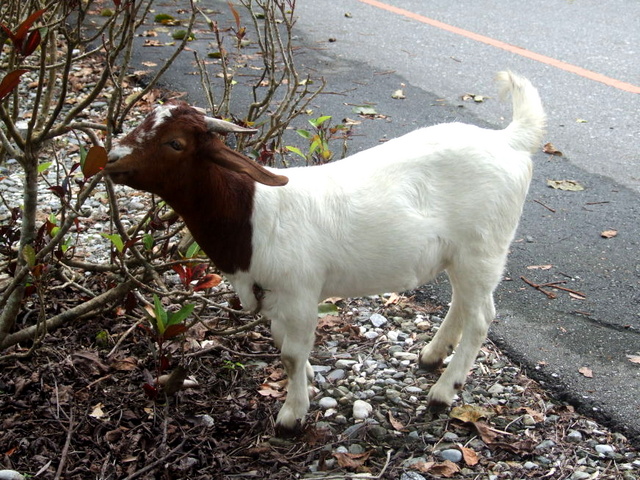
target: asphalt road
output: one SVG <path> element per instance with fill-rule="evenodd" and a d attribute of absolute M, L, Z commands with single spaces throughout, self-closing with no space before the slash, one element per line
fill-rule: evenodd
<path fill-rule="evenodd" d="M 496 70 L 509 69 L 527 76 L 539 89 L 549 117 L 547 140 L 563 153 L 563 157 L 535 154 L 535 175 L 504 280 L 495 295 L 499 315 L 489 335 L 502 349 L 557 395 L 640 442 L 640 364 L 630 361 L 640 354 L 640 100 L 640 3 L 628 0 L 508 1 L 384 0 L 297 1 L 298 70 L 326 78 L 326 92 L 313 103 L 314 114 L 356 118 L 352 105 L 371 104 L 384 118 L 362 119 L 348 148 L 353 153 L 422 126 L 455 120 L 496 128 L 504 127 L 510 119 L 510 106 L 497 100 L 492 80 Z M 191 102 L 203 106 L 205 102 L 188 53 L 164 80 L 170 88 L 187 91 Z M 548 180 L 575 180 L 586 187 L 580 192 L 556 190 L 546 186 Z M 573 292 L 556 290 L 554 299 L 527 284 L 521 277 L 538 284 L 556 282 Z M 441 301 L 448 302 L 448 285 L 444 276 L 431 288 Z M 161 50 L 139 48 L 137 61 L 164 55 Z M 482 95 L 486 100 L 479 103 L 461 100 L 464 94 Z M 200 40 L 189 47 L 205 51 L 208 43 Z M 390 97 L 400 88 L 407 98 L 401 101 Z M 602 238 L 602 231 L 617 230 L 615 238 Z M 229 12 L 225 2 L 213 1 L 221 12 Z"/>

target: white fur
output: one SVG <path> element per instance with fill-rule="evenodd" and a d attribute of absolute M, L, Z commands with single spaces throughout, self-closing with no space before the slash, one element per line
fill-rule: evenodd
<path fill-rule="evenodd" d="M 293 429 L 302 422 L 308 409 L 308 358 L 313 345 L 318 303 L 329 296 L 358 296 L 405 290 L 425 284 L 443 270 L 449 275 L 453 291 L 451 307 L 433 341 L 420 352 L 421 364 L 437 365 L 456 348 L 454 358 L 427 395 L 431 405 L 449 405 L 472 365 L 495 314 L 493 292 L 501 278 L 511 240 L 515 232 L 531 178 L 532 166 L 529 153 L 539 146 L 544 126 L 544 115 L 537 91 L 527 80 L 504 71 L 497 76 L 504 90 L 513 92 L 514 120 L 505 130 L 489 130 L 458 123 L 444 124 L 418 130 L 335 163 L 322 166 L 286 169 L 289 184 L 279 188 L 257 185 L 253 217 L 253 253 L 249 271 L 228 275 L 246 308 L 258 307 L 253 288 L 256 283 L 265 290 L 261 313 L 271 320 L 273 335 L 289 378 L 288 396 L 276 420 L 280 428 Z"/>

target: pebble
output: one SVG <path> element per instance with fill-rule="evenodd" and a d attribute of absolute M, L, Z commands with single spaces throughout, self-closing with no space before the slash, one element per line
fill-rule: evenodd
<path fill-rule="evenodd" d="M 344 379 L 346 375 L 346 373 L 344 369 L 336 369 L 334 370 L 333 370 L 326 376 L 327 380 L 331 382 L 335 382 L 339 380 Z"/>
<path fill-rule="evenodd" d="M 335 398 L 331 397 L 324 397 L 319 400 L 319 406 L 325 410 L 335 408 L 338 406 L 338 402 Z"/>
<path fill-rule="evenodd" d="M 369 320 L 374 327 L 379 328 L 386 324 L 389 321 L 382 315 L 377 313 L 373 313 L 375 314 L 372 314 Z"/>
<path fill-rule="evenodd" d="M 604 444 L 597 444 L 595 448 L 596 452 L 601 455 L 606 456 L 611 456 L 614 454 L 615 450 L 612 446 Z"/>
<path fill-rule="evenodd" d="M 569 480 L 583 480 L 590 479 L 591 475 L 590 474 L 583 471 L 574 471 L 570 477 L 569 476 Z"/>
<path fill-rule="evenodd" d="M 405 472 L 401 475 L 400 480 L 426 480 L 424 476 L 416 472 L 408 471 L 410 472 Z"/>
<path fill-rule="evenodd" d="M 461 461 L 463 456 L 461 451 L 457 449 L 445 449 L 440 452 L 439 455 L 443 460 L 447 460 L 453 462 L 453 463 L 457 463 Z"/>
<path fill-rule="evenodd" d="M 578 443 L 582 441 L 583 437 L 582 433 L 576 430 L 570 430 L 567 435 L 566 438 L 567 441 L 573 443 Z"/>
<path fill-rule="evenodd" d="M 354 419 L 359 420 L 363 420 L 369 417 L 373 409 L 372 405 L 366 401 L 360 400 L 356 400 L 353 405 L 353 415 Z"/>
<path fill-rule="evenodd" d="M 555 446 L 557 444 L 551 440 L 546 440 L 542 442 L 535 447 L 535 450 L 544 450 L 549 449 Z"/>

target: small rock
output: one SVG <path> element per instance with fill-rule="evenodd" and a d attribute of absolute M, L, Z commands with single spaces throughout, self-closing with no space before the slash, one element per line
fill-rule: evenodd
<path fill-rule="evenodd" d="M 453 432 L 447 432 L 443 435 L 442 439 L 444 442 L 453 443 L 458 441 L 459 439 L 458 435 Z"/>
<path fill-rule="evenodd" d="M 401 351 L 393 353 L 393 357 L 397 359 L 402 360 L 416 361 L 418 359 L 418 355 L 414 353 L 408 352 Z"/>
<path fill-rule="evenodd" d="M 500 385 L 501 384 L 496 383 L 488 389 L 488 393 L 490 393 L 492 395 L 498 395 L 503 393 L 504 391 L 504 386 Z"/>
<path fill-rule="evenodd" d="M 566 440 L 571 443 L 579 443 L 583 440 L 583 436 L 581 432 L 574 430 L 570 430 L 566 436 Z"/>
<path fill-rule="evenodd" d="M 369 417 L 373 409 L 372 405 L 365 401 L 361 400 L 356 400 L 353 405 L 353 415 L 354 419 L 359 420 L 363 420 Z"/>
<path fill-rule="evenodd" d="M 542 442 L 535 447 L 535 450 L 544 450 L 549 449 L 555 446 L 556 445 L 555 442 L 554 442 L 550 440 L 546 440 Z"/>
<path fill-rule="evenodd" d="M 381 327 L 387 323 L 388 321 L 385 317 L 377 313 L 374 313 L 369 319 L 373 326 L 378 328 Z"/>
<path fill-rule="evenodd" d="M 439 453 L 439 455 L 443 460 L 447 460 L 452 462 L 455 463 L 460 462 L 462 459 L 462 453 L 460 450 L 456 449 L 445 449 Z"/>
<path fill-rule="evenodd" d="M 332 397 L 323 397 L 318 402 L 320 407 L 326 410 L 328 409 L 337 407 L 338 403 L 336 399 Z"/>
<path fill-rule="evenodd" d="M 585 480 L 591 478 L 591 474 L 581 471 L 574 471 L 570 477 L 569 476 L 569 480 Z"/>
<path fill-rule="evenodd" d="M 346 375 L 345 370 L 341 369 L 336 369 L 332 371 L 326 376 L 330 382 L 334 382 L 343 379 Z"/>
<path fill-rule="evenodd" d="M 528 461 L 523 464 L 523 468 L 527 469 L 528 470 L 533 470 L 538 468 L 538 466 L 536 463 L 529 461 Z"/>
<path fill-rule="evenodd" d="M 420 474 L 416 472 L 408 471 L 410 472 L 405 472 L 401 475 L 400 480 L 426 480 L 425 477 Z"/>
<path fill-rule="evenodd" d="M 23 475 L 16 471 L 10 470 L 0 470 L 0 480 L 24 480 L 25 478 Z"/>
<path fill-rule="evenodd" d="M 522 419 L 523 425 L 528 426 L 533 426 L 537 423 L 535 419 L 532 415 L 528 414 L 525 414 Z"/>
<path fill-rule="evenodd" d="M 604 444 L 600 444 L 595 446 L 595 449 L 598 454 L 605 456 L 611 456 L 614 454 L 615 450 L 612 446 Z"/>

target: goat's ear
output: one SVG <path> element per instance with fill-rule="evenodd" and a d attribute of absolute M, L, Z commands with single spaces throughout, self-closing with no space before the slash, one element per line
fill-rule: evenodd
<path fill-rule="evenodd" d="M 289 180 L 286 176 L 276 174 L 264 168 L 255 162 L 225 145 L 219 138 L 216 143 L 214 162 L 223 167 L 232 171 L 245 174 L 257 182 L 261 183 L 268 186 L 283 186 L 287 184 Z"/>
<path fill-rule="evenodd" d="M 225 121 L 220 119 L 216 119 L 211 117 L 205 116 L 204 119 L 209 131 L 220 133 L 254 133 L 258 131 L 257 129 L 254 129 L 242 127 L 230 122 Z"/>

